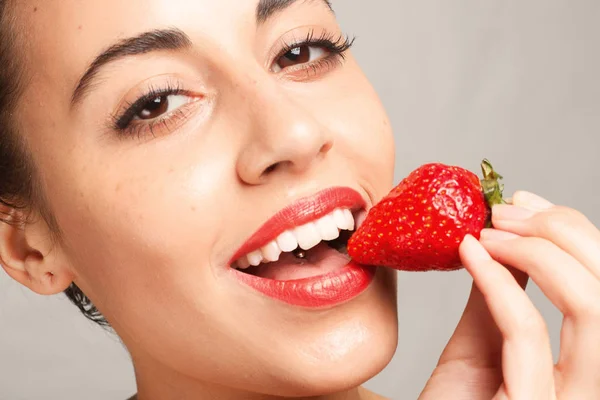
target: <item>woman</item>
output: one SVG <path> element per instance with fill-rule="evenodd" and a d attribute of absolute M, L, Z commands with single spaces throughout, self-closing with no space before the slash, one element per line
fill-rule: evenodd
<path fill-rule="evenodd" d="M 37 293 L 49 295 L 65 291 L 93 319 L 105 317 L 130 351 L 135 368 L 139 400 L 308 398 L 335 399 L 378 399 L 359 385 L 381 371 L 393 356 L 397 340 L 394 272 L 348 265 L 339 231 L 350 231 L 391 187 L 394 156 L 390 124 L 377 98 L 349 51 L 352 41 L 343 35 L 326 0 L 259 0 L 179 0 L 82 2 L 71 0 L 37 2 L 1 0 L 0 120 L 0 195 L 5 222 L 0 229 L 0 260 L 8 275 Z M 515 194 L 512 205 L 494 209 L 494 230 L 485 231 L 480 242 L 468 236 L 461 247 L 461 256 L 476 285 L 464 315 L 421 398 L 426 399 L 590 399 L 599 397 L 597 332 L 600 321 L 600 233 L 578 212 L 553 205 L 534 195 L 522 192 Z M 565 315 L 560 363 L 554 367 L 544 322 L 522 290 L 528 274 Z M 513 274 L 501 264 L 515 266 Z"/>

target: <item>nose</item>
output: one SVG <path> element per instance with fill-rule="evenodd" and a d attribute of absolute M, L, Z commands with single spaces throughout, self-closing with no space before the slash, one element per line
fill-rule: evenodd
<path fill-rule="evenodd" d="M 249 120 L 250 124 L 245 146 L 241 150 L 236 167 L 239 178 L 246 184 L 255 185 L 264 184 L 272 180 L 274 176 L 284 174 L 301 174 L 313 168 L 316 163 L 323 159 L 333 146 L 332 138 L 328 131 L 302 102 L 294 99 L 290 94 L 283 89 L 277 87 L 276 82 L 270 85 L 253 86 L 252 105 Z M 270 86 L 267 92 L 265 86 Z"/>

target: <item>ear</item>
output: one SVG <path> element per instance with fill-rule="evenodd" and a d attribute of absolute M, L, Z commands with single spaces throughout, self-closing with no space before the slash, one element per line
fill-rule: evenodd
<path fill-rule="evenodd" d="M 50 295 L 57 294 L 68 288 L 73 281 L 74 275 L 67 264 L 62 249 L 54 240 L 50 230 L 43 218 L 37 216 L 29 221 L 20 219 L 20 211 L 1 209 L 0 215 L 8 217 L 6 222 L 0 222 L 0 265 L 12 278 L 37 293 L 43 295 Z"/>

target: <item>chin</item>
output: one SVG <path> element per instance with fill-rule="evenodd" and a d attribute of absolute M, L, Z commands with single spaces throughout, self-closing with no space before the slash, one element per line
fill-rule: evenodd
<path fill-rule="evenodd" d="M 293 395 L 298 397 L 309 396 L 316 396 L 342 392 L 356 388 L 362 385 L 372 378 L 379 374 L 391 361 L 396 349 L 396 340 L 391 338 L 384 338 L 390 343 L 382 342 L 367 347 L 366 351 L 361 351 L 361 355 L 339 362 L 334 365 L 324 365 L 320 368 L 314 367 L 309 374 L 304 387 L 299 388 Z"/>
<path fill-rule="evenodd" d="M 288 338 L 282 338 L 279 343 L 272 343 L 268 361 L 264 365 L 265 371 L 270 371 L 272 378 L 271 382 L 262 382 L 262 388 L 253 388 L 260 393 L 286 397 L 310 397 L 342 392 L 357 388 L 381 372 L 391 361 L 396 351 L 398 338 L 395 271 L 378 269 L 376 278 L 369 290 L 360 297 L 345 305 L 339 310 L 333 309 L 324 313 L 322 320 L 316 319 L 310 329 L 304 328 L 301 334 Z M 270 389 L 265 393 L 265 386 Z M 282 330 L 290 330 L 289 326 Z"/>
<path fill-rule="evenodd" d="M 279 378 L 281 385 L 271 386 L 267 394 L 285 397 L 311 397 L 343 392 L 359 387 L 380 373 L 391 361 L 396 349 L 396 335 L 387 333 L 381 337 L 379 341 L 354 350 L 351 355 L 335 360 L 304 360 L 298 364 L 303 364 L 302 370 L 294 372 L 285 371 L 285 376 Z M 275 391 L 274 391 L 278 386 L 280 390 Z"/>

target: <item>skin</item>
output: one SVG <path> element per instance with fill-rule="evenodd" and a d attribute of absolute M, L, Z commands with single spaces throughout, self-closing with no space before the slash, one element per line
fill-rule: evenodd
<path fill-rule="evenodd" d="M 470 236 L 466 237 L 460 248 L 461 257 L 467 270 L 474 278 L 474 288 L 464 314 L 420 400 L 441 399 L 491 399 L 498 400 L 595 399 L 600 396 L 600 351 L 597 340 L 600 330 L 600 231 L 581 213 L 568 207 L 558 206 L 534 194 L 522 191 L 516 193 L 511 205 L 494 206 L 492 222 L 495 228 L 484 230 L 479 241 Z M 564 315 L 558 361 L 554 363 L 547 328 L 543 318 L 524 291 L 529 276 Z"/>
<path fill-rule="evenodd" d="M 307 37 L 307 26 L 336 35 L 341 33 L 333 15 L 322 2 L 299 2 L 257 26 L 254 0 L 106 1 L 47 0 L 20 2 L 14 11 L 28 41 L 23 46 L 29 83 L 15 116 L 38 171 L 47 203 L 61 230 L 54 235 L 36 210 L 29 210 L 35 217 L 23 226 L 0 226 L 0 261 L 9 275 L 40 294 L 57 294 L 75 281 L 102 311 L 133 355 L 140 400 L 199 399 L 265 399 L 293 397 L 352 400 L 378 398 L 358 386 L 383 369 L 392 357 L 397 341 L 394 272 L 381 269 L 368 291 L 347 303 L 322 311 L 295 308 L 263 297 L 227 275 L 227 262 L 235 250 L 270 216 L 295 200 L 331 186 L 349 186 L 360 192 L 371 206 L 391 189 L 394 157 L 391 130 L 380 102 L 349 52 L 345 62 L 309 78 L 305 72 L 272 72 L 274 50 L 285 36 Z M 464 314 L 420 399 L 597 399 L 600 395 L 600 353 L 596 339 L 600 332 L 600 233 L 585 217 L 571 209 L 556 206 L 532 194 L 519 191 L 511 204 L 493 209 L 494 230 L 485 231 L 480 242 L 468 236 L 461 247 L 461 257 L 475 284 Z M 120 135 L 106 124 L 124 101 L 134 102 L 150 78 L 157 85 L 175 75 L 188 93 L 190 112 L 170 129 L 157 129 L 153 134 Z M 102 69 L 99 78 L 75 108 L 70 107 L 72 92 L 91 61 L 116 40 L 164 27 L 175 27 L 189 35 L 192 45 L 184 51 L 164 51 L 127 58 Z M 543 320 L 523 290 L 529 275 L 565 315 L 559 363 L 554 365 Z"/>
<path fill-rule="evenodd" d="M 390 125 L 377 96 L 350 54 L 345 62 L 309 78 L 307 71 L 271 73 L 275 53 L 295 37 L 304 38 L 314 29 L 316 37 L 342 35 L 334 15 L 322 1 L 298 2 L 258 26 L 255 20 L 257 1 L 176 0 L 87 2 L 46 0 L 17 7 L 16 14 L 28 33 L 29 84 L 18 111 L 19 122 L 44 185 L 48 205 L 62 232 L 60 239 L 52 242 L 46 224 L 39 219 L 20 233 L 4 226 L 4 235 L 27 245 L 24 253 L 5 248 L 3 258 L 11 275 L 42 294 L 59 293 L 74 280 L 102 311 L 132 354 L 141 399 L 258 398 L 336 394 L 358 399 L 357 386 L 382 370 L 392 357 L 397 343 L 397 326 L 394 273 L 382 270 L 368 290 L 352 302 L 321 311 L 293 307 L 262 296 L 228 274 L 229 257 L 271 216 L 294 201 L 333 186 L 354 187 L 371 205 L 392 187 L 394 148 Z M 174 79 L 192 95 L 191 111 L 171 130 L 156 128 L 153 133 L 119 134 L 106 126 L 123 101 L 133 103 L 149 79 L 155 87 Z M 120 39 L 155 29 L 176 27 L 190 37 L 193 46 L 183 51 L 165 51 L 126 58 L 102 69 L 92 88 L 75 108 L 70 107 L 72 91 L 94 57 Z"/>

